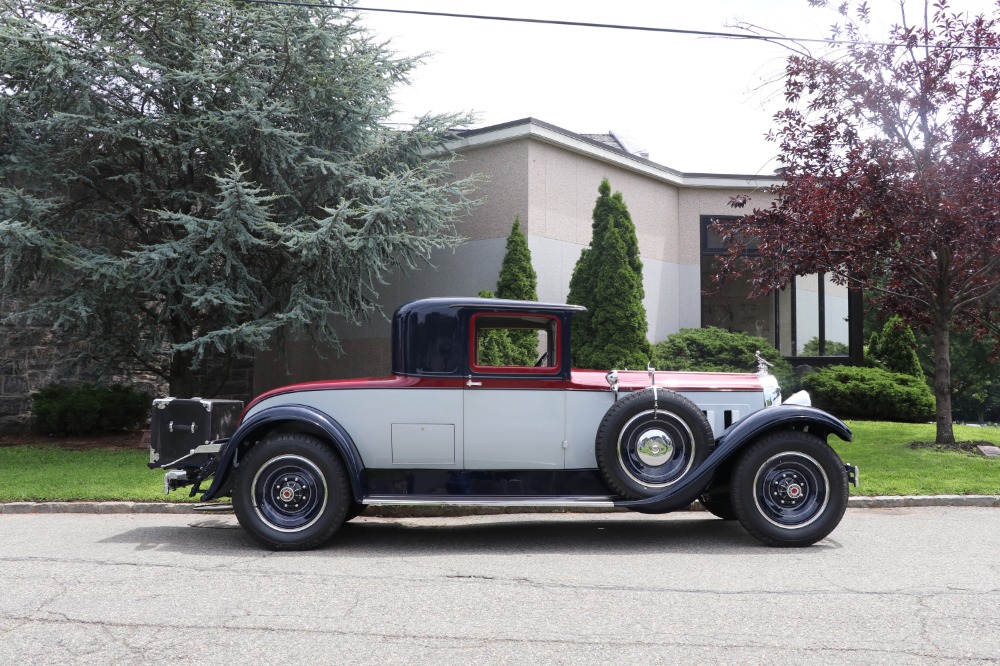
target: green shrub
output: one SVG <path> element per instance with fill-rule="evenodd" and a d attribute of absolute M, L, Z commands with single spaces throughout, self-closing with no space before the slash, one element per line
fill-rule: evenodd
<path fill-rule="evenodd" d="M 850 351 L 848 345 L 842 342 L 827 340 L 825 344 L 825 356 L 841 356 L 845 357 L 849 356 Z M 818 336 L 813 336 L 803 347 L 800 355 L 817 357 L 820 356 L 820 341 Z"/>
<path fill-rule="evenodd" d="M 32 395 L 33 403 L 34 424 L 36 431 L 42 434 L 81 435 L 92 435 L 116 432 L 135 428 L 148 416 L 152 399 L 150 395 L 122 385 L 103 386 L 94 384 L 85 384 L 73 387 L 52 383 Z"/>
<path fill-rule="evenodd" d="M 755 354 L 759 349 L 762 356 L 773 365 L 770 371 L 777 377 L 785 395 L 797 390 L 798 382 L 792 366 L 765 339 L 740 332 L 731 332 L 721 328 L 710 327 L 699 329 L 683 329 L 655 345 L 653 349 L 653 364 L 656 369 L 690 371 L 739 372 L 754 372 L 758 369 Z"/>
<path fill-rule="evenodd" d="M 888 371 L 910 375 L 923 380 L 924 376 L 917 353 L 917 346 L 916 339 L 912 330 L 898 315 L 894 315 L 884 325 L 880 334 L 873 333 L 870 339 L 867 351 L 874 363 L 869 360 L 870 364 L 883 367 Z"/>
<path fill-rule="evenodd" d="M 921 422 L 933 417 L 935 406 L 934 398 L 930 389 L 923 380 L 906 374 L 891 372 L 878 368 L 843 366 L 834 366 L 818 370 L 804 377 L 802 381 L 803 386 L 811 395 L 813 404 L 832 413 L 841 418 L 850 418 L 906 422 Z"/>

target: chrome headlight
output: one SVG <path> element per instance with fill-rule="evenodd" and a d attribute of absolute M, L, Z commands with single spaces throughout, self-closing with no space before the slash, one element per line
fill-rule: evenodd
<path fill-rule="evenodd" d="M 778 406 L 782 404 L 781 390 L 776 377 L 772 375 L 765 375 L 760 378 L 764 396 L 764 407 Z"/>

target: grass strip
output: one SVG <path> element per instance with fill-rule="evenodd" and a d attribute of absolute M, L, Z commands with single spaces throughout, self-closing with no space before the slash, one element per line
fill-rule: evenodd
<path fill-rule="evenodd" d="M 1000 494 L 1000 459 L 990 459 L 978 454 L 909 447 L 910 442 L 919 441 L 923 442 L 934 441 L 936 427 L 932 424 L 916 424 L 864 421 L 849 421 L 855 440 L 847 444 L 832 434 L 828 441 L 844 461 L 859 466 L 861 475 L 860 488 L 851 488 L 852 494 L 868 496 L 881 495 Z M 955 425 L 956 440 L 983 441 L 1000 444 L 1000 429 Z"/>
<path fill-rule="evenodd" d="M 163 470 L 149 470 L 146 465 L 149 459 L 148 450 L 115 450 L 99 449 L 77 450 L 53 446 L 28 446 L 0 447 L 0 502 L 33 501 L 165 501 L 190 501 L 186 492 L 174 492 L 166 499 L 163 494 Z"/>
<path fill-rule="evenodd" d="M 843 460 L 859 466 L 861 473 L 861 487 L 850 491 L 856 495 L 1000 494 L 1000 460 L 962 452 L 910 448 L 911 441 L 934 441 L 934 425 L 859 421 L 849 421 L 855 441 L 847 443 L 832 435 L 829 440 Z M 176 492 L 165 498 L 162 493 L 163 471 L 147 469 L 148 450 L 73 449 L 56 446 L 25 446 L 0 447 L 0 502 L 25 501 L 196 501 L 187 497 L 186 491 Z M 985 441 L 1000 445 L 1000 429 L 955 426 L 956 439 Z"/>

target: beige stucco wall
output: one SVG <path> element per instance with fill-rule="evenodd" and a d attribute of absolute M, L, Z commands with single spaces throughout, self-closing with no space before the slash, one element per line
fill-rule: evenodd
<path fill-rule="evenodd" d="M 677 263 L 678 213 L 678 187 L 626 169 L 618 165 L 601 161 L 540 141 L 530 143 L 529 162 L 529 234 L 586 246 L 590 241 L 593 209 L 602 179 L 608 178 L 613 192 L 621 192 L 636 227 L 641 255 L 646 258 Z"/>
<path fill-rule="evenodd" d="M 452 171 L 458 178 L 480 173 L 484 178 L 477 187 L 475 198 L 482 202 L 473 212 L 462 219 L 458 226 L 458 234 L 469 240 L 480 240 L 494 238 L 507 238 L 515 217 L 526 220 L 529 207 L 529 175 L 528 171 L 530 142 L 527 138 L 506 143 L 501 143 L 467 151 L 453 164 Z"/>
<path fill-rule="evenodd" d="M 590 242 L 593 208 L 602 178 L 608 178 L 613 191 L 621 191 L 636 227 L 644 270 L 645 303 L 651 341 L 658 341 L 679 329 L 701 326 L 701 261 L 699 219 L 704 214 L 734 214 L 727 204 L 731 196 L 746 189 L 699 189 L 683 187 L 663 179 L 535 138 L 523 138 L 467 148 L 452 168 L 457 178 L 476 173 L 484 176 L 476 195 L 483 203 L 458 223 L 457 232 L 467 241 L 454 250 L 434 252 L 429 266 L 408 273 L 396 272 L 378 291 L 386 318 L 403 302 L 430 296 L 474 296 L 482 289 L 494 289 L 504 251 L 505 241 L 515 217 L 521 218 L 538 276 L 539 300 L 565 303 L 570 276 L 582 249 Z M 325 378 L 386 375 L 390 370 L 390 333 L 388 320 L 377 315 L 363 327 L 334 321 L 346 354 L 339 357 L 332 349 L 318 355 L 307 342 L 288 343 L 284 360 L 267 351 L 256 359 L 255 390 L 260 391 L 291 382 Z"/>

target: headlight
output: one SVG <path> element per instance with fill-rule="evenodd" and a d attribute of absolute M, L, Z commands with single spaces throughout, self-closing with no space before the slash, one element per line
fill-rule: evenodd
<path fill-rule="evenodd" d="M 776 377 L 772 375 L 766 375 L 760 378 L 763 390 L 765 407 L 777 406 L 782 404 L 781 390 Z"/>

